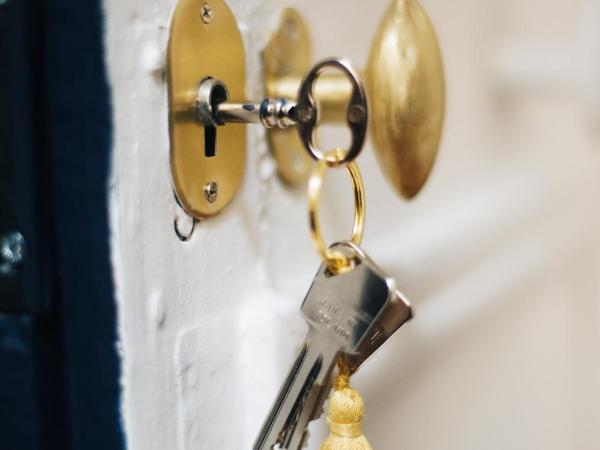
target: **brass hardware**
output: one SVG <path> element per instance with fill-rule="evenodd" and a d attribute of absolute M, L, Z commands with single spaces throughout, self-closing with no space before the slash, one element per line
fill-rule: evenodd
<path fill-rule="evenodd" d="M 393 0 L 379 29 L 371 50 L 366 75 L 372 113 L 368 113 L 365 91 L 357 74 L 345 60 L 331 59 L 319 63 L 303 78 L 311 60 L 311 45 L 307 28 L 299 14 L 290 8 L 284 11 L 281 25 L 263 52 L 266 98 L 261 102 L 248 102 L 245 97 L 246 70 L 243 43 L 234 16 L 223 0 L 180 0 L 173 17 L 168 52 L 170 155 L 173 186 L 178 202 L 189 215 L 196 219 L 212 217 L 221 212 L 231 201 L 242 181 L 246 160 L 246 123 L 261 123 L 268 131 L 269 140 L 282 179 L 293 185 L 306 182 L 314 159 L 321 159 L 326 154 L 314 144 L 314 131 L 320 122 L 335 122 L 348 124 L 352 135 L 352 143 L 346 152 L 326 153 L 341 159 L 326 161 L 329 166 L 342 165 L 355 158 L 363 145 L 369 117 L 378 159 L 387 178 L 401 196 L 411 199 L 420 191 L 431 170 L 438 150 L 443 122 L 445 89 L 442 63 L 437 41 L 429 20 L 416 0 Z M 336 68 L 342 75 L 322 74 L 325 67 Z"/>
<path fill-rule="evenodd" d="M 435 33 L 425 12 L 416 0 L 394 0 L 389 7 L 373 42 L 366 71 L 366 86 L 371 104 L 370 124 L 377 158 L 387 179 L 399 195 L 409 199 L 418 193 L 426 181 L 435 161 L 443 127 L 445 104 L 445 86 L 443 65 Z M 296 97 L 303 73 L 309 68 L 311 57 L 311 47 L 309 34 L 301 16 L 295 11 L 289 9 L 284 11 L 280 25 L 264 51 L 265 85 L 267 96 L 291 99 Z M 296 161 L 306 161 L 306 151 L 292 130 L 268 130 L 271 147 L 278 164 L 279 173 L 286 182 L 296 185 L 305 182 L 309 171 L 294 171 Z M 320 104 L 323 121 L 338 122 L 346 120 L 345 114 L 352 87 L 343 77 L 324 75 L 315 88 L 315 96 Z"/>
<path fill-rule="evenodd" d="M 206 3 L 202 6 L 201 11 L 201 16 L 203 23 L 208 24 L 212 22 L 214 17 L 214 13 L 211 6 Z"/>
<path fill-rule="evenodd" d="M 272 98 L 296 98 L 301 80 L 312 62 L 312 50 L 308 28 L 299 13 L 292 9 L 285 9 L 282 14 L 279 28 L 273 34 L 262 55 L 265 77 L 265 95 Z M 279 175 L 287 183 L 293 186 L 305 183 L 308 179 L 313 161 L 304 149 L 296 129 L 269 129 L 267 135 L 271 150 L 276 161 Z M 291 89 L 281 94 L 281 85 L 286 80 L 292 80 Z M 317 86 L 321 86 L 322 80 Z"/>
<path fill-rule="evenodd" d="M 388 180 L 400 195 L 410 199 L 418 193 L 426 181 L 436 158 L 442 132 L 445 109 L 445 85 L 443 65 L 438 43 L 432 26 L 426 14 L 418 2 L 396 0 L 389 7 L 379 28 L 371 49 L 366 75 L 372 111 L 372 134 L 379 163 Z"/>
<path fill-rule="evenodd" d="M 198 88 L 202 81 L 211 78 L 222 80 L 226 83 L 226 88 L 216 84 L 211 87 L 219 93 L 222 102 L 227 97 L 242 102 L 245 98 L 246 69 L 243 42 L 234 16 L 223 0 L 179 0 L 172 21 L 168 52 L 169 115 L 170 131 L 170 159 L 173 187 L 180 205 L 191 216 L 198 219 L 215 216 L 229 204 L 240 186 L 244 174 L 246 162 L 246 125 L 240 124 L 225 127 L 205 126 L 197 117 L 201 112 Z"/>
<path fill-rule="evenodd" d="M 217 200 L 218 192 L 218 184 L 213 181 L 208 183 L 204 186 L 204 190 L 205 196 L 206 198 L 209 203 L 213 203 Z"/>

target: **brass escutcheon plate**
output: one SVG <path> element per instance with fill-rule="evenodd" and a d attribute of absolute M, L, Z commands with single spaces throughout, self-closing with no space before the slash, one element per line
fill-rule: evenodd
<path fill-rule="evenodd" d="M 283 11 L 280 19 L 279 26 L 264 49 L 262 55 L 265 78 L 265 92 L 267 97 L 297 99 L 299 82 L 310 67 L 312 60 L 312 48 L 308 28 L 301 15 L 293 9 L 289 8 Z M 277 163 L 278 172 L 282 180 L 291 186 L 304 185 L 307 181 L 314 162 L 304 147 L 295 126 L 287 129 L 271 129 L 267 131 L 268 140 L 274 157 Z"/>
<path fill-rule="evenodd" d="M 222 81 L 227 85 L 231 101 L 245 101 L 246 70 L 243 41 L 234 16 L 223 0 L 180 0 L 175 10 L 171 25 L 168 53 L 168 67 L 170 143 L 170 161 L 173 187 L 179 203 L 190 216 L 200 219 L 216 216 L 230 203 L 242 182 L 246 163 L 246 126 L 241 123 L 216 128 L 215 156 L 208 156 L 205 147 L 205 127 L 196 118 L 196 92 L 200 82 L 209 76 Z"/>

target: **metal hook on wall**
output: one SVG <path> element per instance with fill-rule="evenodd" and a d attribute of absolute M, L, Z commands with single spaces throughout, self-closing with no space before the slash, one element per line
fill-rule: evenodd
<path fill-rule="evenodd" d="M 192 218 L 192 224 L 191 228 L 187 234 L 184 234 L 179 230 L 178 219 L 179 218 L 175 217 L 173 225 L 174 225 L 174 230 L 176 235 L 180 241 L 185 242 L 189 241 L 191 238 L 195 230 L 196 225 L 199 221 L 195 218 Z"/>
<path fill-rule="evenodd" d="M 191 226 L 190 230 L 186 233 L 181 233 L 179 226 L 179 218 L 176 213 L 173 223 L 174 230 L 177 237 L 181 242 L 188 242 L 193 235 L 196 226 L 199 221 L 198 219 L 187 214 L 181 205 L 176 195 L 175 194 L 175 199 L 178 206 L 181 210 L 183 214 L 185 214 L 188 218 L 192 220 Z"/>

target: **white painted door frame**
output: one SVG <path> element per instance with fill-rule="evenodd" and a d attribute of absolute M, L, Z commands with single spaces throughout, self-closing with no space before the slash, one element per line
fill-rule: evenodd
<path fill-rule="evenodd" d="M 570 96 L 540 99 L 522 94 L 510 104 L 501 103 L 485 59 L 505 36 L 546 36 L 545 23 L 577 21 L 572 9 L 584 2 L 547 2 L 540 9 L 537 0 L 498 2 L 423 0 L 438 31 L 446 63 L 448 80 L 448 117 L 440 157 L 429 184 L 414 203 L 401 204 L 382 181 L 369 149 L 360 160 L 367 185 L 368 217 L 365 247 L 379 264 L 396 276 L 416 308 L 416 317 L 355 378 L 368 404 L 365 431 L 376 449 L 539 449 L 590 448 L 598 445 L 593 405 L 600 400 L 598 357 L 590 343 L 598 338 L 598 196 L 600 165 L 596 142 L 582 123 L 579 102 Z M 198 449 L 241 450 L 250 447 L 306 329 L 297 312 L 319 260 L 309 240 L 304 193 L 287 189 L 276 176 L 263 129 L 249 128 L 247 173 L 239 194 L 223 215 L 199 224 L 191 242 L 181 243 L 173 233 L 173 218 L 180 214 L 170 186 L 167 96 L 164 74 L 165 54 L 174 0 L 105 0 L 107 57 L 113 98 L 114 168 L 111 182 L 112 254 L 118 295 L 120 346 L 123 363 L 123 415 L 128 447 L 134 450 Z M 317 57 L 343 54 L 362 64 L 386 1 L 318 1 L 230 0 L 246 44 L 249 97 L 260 98 L 262 91 L 260 52 L 284 5 L 299 7 L 313 29 Z M 344 234 L 349 198 L 343 181 L 334 179 L 331 198 L 325 199 L 329 228 Z M 528 28 L 527 14 L 515 14 L 518 9 L 537 13 L 538 25 Z M 316 448 L 325 425 L 316 424 L 310 448 Z M 556 39 L 569 39 L 566 25 Z M 499 13 L 513 19 L 499 22 Z"/>

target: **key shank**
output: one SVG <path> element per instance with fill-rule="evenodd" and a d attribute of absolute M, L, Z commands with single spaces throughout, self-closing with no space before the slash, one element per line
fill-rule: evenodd
<path fill-rule="evenodd" d="M 281 449 L 301 449 L 307 437 L 306 430 L 309 421 L 316 416 L 320 416 L 319 408 L 325 400 L 330 389 L 331 374 L 340 351 L 337 345 L 317 346 L 315 340 L 323 342 L 314 336 L 311 330 L 302 349 L 293 364 L 279 392 L 268 416 L 253 446 L 253 450 L 270 450 L 276 445 Z"/>
<path fill-rule="evenodd" d="M 249 101 L 241 103 L 228 101 L 230 97 L 227 87 L 222 81 L 211 78 L 206 78 L 200 84 L 196 93 L 194 110 L 196 120 L 206 126 L 221 126 L 231 123 L 249 123 L 262 124 L 266 129 L 277 128 L 284 129 L 297 124 L 298 120 L 296 109 L 296 102 L 291 100 L 266 98 L 258 102 Z"/>

